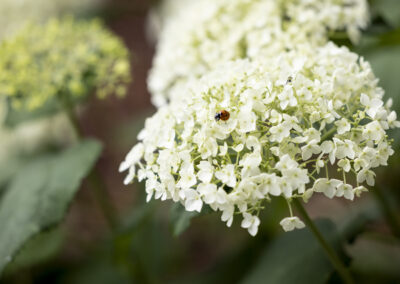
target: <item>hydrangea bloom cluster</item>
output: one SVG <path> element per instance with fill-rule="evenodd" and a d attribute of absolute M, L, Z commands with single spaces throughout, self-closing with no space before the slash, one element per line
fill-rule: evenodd
<path fill-rule="evenodd" d="M 77 21 L 70 17 L 66 17 L 62 19 L 54 19 L 49 21 L 44 25 L 29 25 L 14 36 L 2 42 L 0 46 L 0 94 L 9 97 L 14 107 L 23 107 L 31 110 L 39 107 L 57 95 L 66 95 L 73 98 L 81 97 L 95 91 L 99 97 L 104 97 L 109 94 L 116 92 L 119 96 L 125 93 L 125 83 L 130 80 L 130 69 L 128 52 L 121 41 L 109 31 L 97 20 L 87 21 Z"/>
<path fill-rule="evenodd" d="M 254 61 L 260 56 L 275 56 L 283 51 L 296 48 L 298 44 L 309 43 L 320 46 L 326 44 L 330 32 L 345 31 L 355 42 L 359 36 L 359 29 L 365 27 L 368 21 L 368 12 L 366 0 L 328 0 L 318 1 L 310 0 L 306 1 L 294 0 L 208 0 L 194 1 L 170 0 L 170 6 L 174 7 L 175 2 L 185 2 L 182 9 L 171 14 L 174 16 L 164 19 L 153 67 L 148 81 L 154 105 L 160 106 L 172 99 L 171 88 L 191 76 L 198 77 L 213 69 L 218 64 L 231 60 L 247 58 Z"/>
<path fill-rule="evenodd" d="M 205 204 L 222 213 L 221 219 L 230 226 L 237 213 L 243 217 L 241 225 L 252 235 L 256 235 L 260 222 L 258 214 L 268 200 L 281 196 L 289 201 L 295 198 L 309 199 L 313 193 L 322 193 L 330 198 L 341 197 L 351 200 L 367 190 L 365 186 L 374 186 L 374 168 L 386 164 L 393 150 L 386 134 L 387 129 L 400 126 L 396 118 L 396 113 L 390 110 L 390 102 L 384 104 L 382 98 L 384 93 L 373 73 L 369 64 L 346 48 L 328 43 L 319 47 L 304 44 L 273 57 L 261 57 L 257 60 L 241 59 L 225 62 L 199 78 L 188 79 L 186 83 L 171 89 L 171 95 L 181 98 L 160 107 L 154 116 L 148 119 L 138 138 L 140 142 L 134 146 L 120 167 L 121 171 L 129 171 L 124 183 L 129 184 L 135 178 L 146 181 L 146 189 L 148 200 L 152 198 L 181 202 L 188 211 L 200 211 Z M 291 216 L 280 223 L 286 231 L 305 226 L 297 217 Z M 230 116 L 228 120 L 215 120 L 215 114 L 222 110 L 229 112 Z M 333 165 L 337 167 L 339 175 L 330 173 L 327 168 Z"/>

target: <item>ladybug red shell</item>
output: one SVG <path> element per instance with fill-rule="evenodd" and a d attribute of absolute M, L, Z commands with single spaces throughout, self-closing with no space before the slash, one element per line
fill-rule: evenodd
<path fill-rule="evenodd" d="M 214 117 L 216 121 L 222 120 L 223 121 L 227 121 L 230 117 L 230 113 L 226 110 L 221 110 L 217 112 Z"/>

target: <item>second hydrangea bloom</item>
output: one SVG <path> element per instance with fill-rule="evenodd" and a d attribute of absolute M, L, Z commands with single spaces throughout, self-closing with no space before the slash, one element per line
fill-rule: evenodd
<path fill-rule="evenodd" d="M 2 42 L 0 48 L 0 93 L 8 97 L 14 107 L 22 107 L 30 110 L 38 108 L 53 98 L 60 95 L 66 96 L 71 100 L 96 92 L 99 97 L 104 97 L 112 93 L 123 95 L 126 90 L 126 84 L 130 79 L 130 67 L 128 51 L 120 40 L 110 32 L 98 20 L 84 21 L 75 20 L 71 17 L 65 17 L 61 19 L 52 19 L 44 25 L 32 24 L 26 27 L 14 36 Z"/>

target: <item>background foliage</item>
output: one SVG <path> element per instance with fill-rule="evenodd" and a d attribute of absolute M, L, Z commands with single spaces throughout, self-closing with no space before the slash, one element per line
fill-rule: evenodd
<path fill-rule="evenodd" d="M 141 129 L 145 117 L 154 111 L 150 104 L 145 83 L 154 48 L 146 36 L 147 13 L 152 8 L 151 1 L 121 1 L 106 2 L 84 13 L 77 12 L 82 17 L 99 16 L 105 20 L 109 28 L 119 35 L 131 51 L 135 82 L 131 85 L 127 96 L 121 100 L 111 97 L 101 102 L 91 98 L 80 106 L 79 123 L 84 135 L 95 138 L 78 142 L 65 134 L 61 140 L 41 144 L 28 150 L 13 147 L 25 137 L 6 140 L 7 135 L 18 132 L 22 121 L 38 122 L 38 118 L 51 114 L 44 107 L 35 114 L 7 112 L 0 134 L 0 142 L 13 141 L 3 145 L 7 151 L 0 152 L 0 270 L 4 270 L 2 274 L 1 283 L 271 283 L 340 283 L 339 278 L 316 241 L 307 229 L 283 234 L 278 222 L 285 214 L 285 202 L 278 200 L 271 203 L 261 217 L 263 221 L 258 235 L 252 239 L 236 222 L 229 230 L 219 220 L 219 216 L 204 211 L 200 214 L 185 212 L 181 206 L 152 201 L 146 205 L 143 184 L 137 184 L 127 189 L 122 186 L 123 175 L 117 174 L 118 165 Z M 391 159 L 390 166 L 378 172 L 376 192 L 381 193 L 375 199 L 373 192 L 350 204 L 343 200 L 327 201 L 323 196 L 307 205 L 310 214 L 319 220 L 318 225 L 325 236 L 347 262 L 359 283 L 400 283 L 400 233 L 390 225 L 399 224 L 400 195 L 397 188 L 400 165 L 400 132 L 394 133 L 396 154 Z M 396 0 L 371 0 L 372 23 L 363 34 L 361 44 L 354 46 L 339 34 L 331 36 L 334 41 L 347 45 L 370 61 L 382 87 L 386 90 L 386 96 L 394 98 L 394 109 L 400 114 L 400 85 L 398 78 L 400 71 L 400 2 Z M 97 169 L 109 188 L 110 198 L 120 219 L 111 231 L 100 211 L 101 205 L 94 201 L 93 184 L 85 179 L 98 160 Z M 3 14 L 7 2 L 0 1 L 0 9 Z M 382 207 L 381 199 L 388 201 L 390 207 Z"/>

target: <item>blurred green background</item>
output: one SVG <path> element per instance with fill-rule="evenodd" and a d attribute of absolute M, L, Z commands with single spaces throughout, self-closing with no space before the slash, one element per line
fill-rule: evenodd
<path fill-rule="evenodd" d="M 121 221 L 113 233 L 109 229 L 86 179 L 69 206 L 68 212 L 59 225 L 49 227 L 43 232 L 34 236 L 19 251 L 15 259 L 8 264 L 1 278 L 0 283 L 278 283 L 340 283 L 339 278 L 316 241 L 307 229 L 284 234 L 278 223 L 286 215 L 286 204 L 284 199 L 272 202 L 260 217 L 262 221 L 258 235 L 253 238 L 235 222 L 230 229 L 222 223 L 218 214 L 199 214 L 185 212 L 181 206 L 167 202 L 153 201 L 145 203 L 144 184 L 135 184 L 127 187 L 122 184 L 124 175 L 117 172 L 119 164 L 134 143 L 146 117 L 154 112 L 146 86 L 146 79 L 154 52 L 154 44 L 148 26 L 148 13 L 159 1 L 121 0 L 108 0 L 91 3 L 73 10 L 77 17 L 87 18 L 98 17 L 103 18 L 109 28 L 122 39 L 131 52 L 132 73 L 133 81 L 125 98 L 110 97 L 104 100 L 91 99 L 80 110 L 79 123 L 85 135 L 100 140 L 103 145 L 103 152 L 97 165 L 98 170 L 109 189 L 110 199 Z M 353 202 L 340 199 L 329 200 L 322 196 L 314 197 L 306 207 L 311 216 L 318 219 L 318 225 L 327 238 L 338 250 L 349 265 L 358 283 L 400 283 L 400 234 L 398 230 L 400 214 L 400 193 L 398 189 L 400 168 L 400 131 L 393 131 L 395 152 L 389 162 L 389 166 L 378 171 L 376 190 Z M 348 40 L 333 36 L 335 42 L 346 45 L 369 60 L 386 93 L 386 98 L 393 97 L 394 109 L 400 114 L 400 0 L 377 0 L 370 1 L 372 19 L 370 27 L 364 32 L 360 45 L 352 46 Z M 0 186 L 6 189 L 9 179 L 16 173 L 10 170 L 14 166 L 8 161 L 1 166 Z M 30 159 L 31 155 L 24 155 L 13 165 L 18 169 Z M 0 15 L 6 15 L 9 0 L 0 0 Z M 60 4 L 57 11 L 61 12 L 69 6 Z M 21 19 L 13 19 L 17 22 L 23 20 L 25 11 L 21 9 Z M 5 191 L 0 190 L 0 199 Z M 0 234 L 3 226 L 0 222 Z"/>

